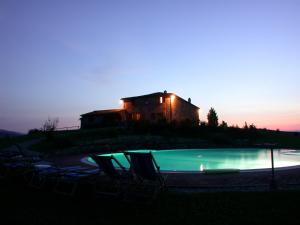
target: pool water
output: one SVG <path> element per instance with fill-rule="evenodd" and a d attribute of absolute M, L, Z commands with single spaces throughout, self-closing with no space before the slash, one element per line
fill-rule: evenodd
<path fill-rule="evenodd" d="M 232 148 L 225 148 L 221 149 L 185 149 L 163 150 L 142 150 L 128 151 L 131 152 L 149 152 L 151 151 L 161 170 L 170 171 L 200 171 L 216 169 L 238 169 L 242 170 L 271 168 L 271 153 L 269 149 Z M 274 149 L 274 165 L 276 168 L 283 167 L 287 167 L 300 165 L 300 150 Z M 123 165 L 128 168 L 129 164 L 123 153 L 104 154 L 106 155 L 112 155 Z M 88 157 L 85 161 L 95 164 L 92 159 Z"/>

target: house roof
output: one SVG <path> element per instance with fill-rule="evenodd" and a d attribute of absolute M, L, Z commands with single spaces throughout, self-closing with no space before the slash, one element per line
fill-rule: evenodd
<path fill-rule="evenodd" d="M 126 110 L 122 109 L 110 109 L 108 110 L 98 110 L 90 112 L 80 115 L 81 117 L 84 116 L 99 115 L 113 113 L 118 113 Z"/>
<path fill-rule="evenodd" d="M 122 98 L 120 99 L 125 101 L 128 100 L 133 100 L 138 98 L 151 97 L 160 96 L 171 97 L 169 96 L 173 95 L 182 100 L 188 103 L 193 107 L 198 108 L 196 109 L 200 109 L 200 108 L 184 99 L 173 93 L 158 92 L 154 92 L 156 93 L 153 93 L 145 95 L 144 95 L 129 97 Z"/>
<path fill-rule="evenodd" d="M 166 93 L 160 92 L 156 92 L 154 93 L 143 95 L 136 96 L 130 97 L 121 98 L 121 100 L 131 100 L 139 98 L 150 97 L 155 96 L 159 96 L 163 95 L 166 96 L 175 95 L 172 93 Z"/>

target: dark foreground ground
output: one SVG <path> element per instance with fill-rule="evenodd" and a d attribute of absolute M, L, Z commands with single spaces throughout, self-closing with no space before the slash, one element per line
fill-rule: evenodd
<path fill-rule="evenodd" d="M 135 225 L 160 224 L 178 224 L 182 225 L 195 224 L 249 224 L 253 225 L 274 224 L 300 224 L 300 215 L 299 211 L 300 203 L 300 191 L 282 192 L 212 193 L 183 194 L 167 193 L 160 196 L 156 202 L 150 205 L 146 205 L 134 203 L 122 203 L 115 201 L 109 201 L 101 199 L 81 198 L 74 198 L 58 195 L 52 192 L 37 190 L 19 185 L 2 181 L 0 186 L 1 212 L 0 224 L 28 224 L 32 225 L 37 224 L 125 224 Z"/>
<path fill-rule="evenodd" d="M 180 194 L 168 192 L 161 195 L 155 203 L 148 205 L 133 203 L 121 203 L 117 201 L 111 201 L 86 197 L 80 197 L 74 198 L 58 195 L 49 190 L 42 191 L 30 188 L 21 184 L 0 180 L 0 225 L 11 224 L 15 225 L 36 224 L 50 225 L 63 224 L 81 224 L 85 225 L 92 224 L 142 225 L 155 224 L 187 225 L 192 224 L 229 225 L 233 224 L 244 225 L 284 224 L 282 225 L 300 224 L 300 191 L 262 192 L 248 192 Z M 244 132 L 243 130 L 232 128 L 227 131 L 220 129 L 211 131 L 199 129 L 192 138 L 173 133 L 169 131 L 158 135 L 154 132 L 134 132 L 130 135 L 130 130 L 102 129 L 87 131 L 58 132 L 48 137 L 41 134 L 22 136 L 15 139 L 7 138 L 0 139 L 0 150 L 13 144 L 43 137 L 40 142 L 31 149 L 51 156 L 78 153 L 102 152 L 144 148 L 154 149 L 208 147 L 256 146 L 265 143 L 275 143 L 280 147 L 299 149 L 300 143 L 299 133 L 292 133 L 258 130 Z"/>

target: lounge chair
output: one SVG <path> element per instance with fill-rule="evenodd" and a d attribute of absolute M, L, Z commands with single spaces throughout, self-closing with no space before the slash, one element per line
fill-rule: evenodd
<path fill-rule="evenodd" d="M 15 148 L 13 149 L 1 151 L 0 156 L 0 167 L 1 169 L 0 174 L 1 174 L 3 178 L 21 177 L 25 178 L 28 177 L 27 175 L 32 172 L 32 163 L 36 163 L 41 161 L 41 158 L 37 155 L 35 155 L 25 154 L 20 145 L 16 144 L 15 143 Z"/>
<path fill-rule="evenodd" d="M 130 170 L 134 175 L 136 179 L 138 194 L 143 197 L 150 197 L 151 200 L 155 199 L 158 193 L 166 189 L 165 179 L 160 172 L 160 168 L 157 163 L 151 152 L 147 153 L 125 152 L 124 154 L 130 164 Z"/>
<path fill-rule="evenodd" d="M 52 189 L 57 193 L 67 195 L 73 196 L 75 193 L 80 182 L 85 178 L 90 176 L 96 172 L 94 168 L 93 170 L 78 165 L 74 166 L 63 166 L 59 165 L 52 160 L 45 159 L 40 156 L 41 155 L 33 154 L 23 151 L 21 146 L 16 144 L 15 147 L 16 147 L 12 153 L 8 153 L 2 154 L 3 163 L 2 164 L 2 169 L 4 178 L 12 178 L 16 177 L 21 178 L 21 181 L 24 182 L 31 187 L 39 189 L 43 188 Z"/>
<path fill-rule="evenodd" d="M 32 152 L 24 151 L 20 145 L 16 144 L 14 149 L 7 151 L 2 151 L 0 155 L 0 177 L 5 178 L 12 179 L 18 178 L 19 181 L 24 182 L 31 187 L 38 188 L 38 189 L 45 188 L 53 190 L 57 193 L 72 196 L 75 194 L 80 183 L 85 179 L 95 174 L 99 170 L 91 169 L 85 167 L 77 165 L 73 166 L 63 166 L 59 165 L 52 160 L 43 159 L 40 155 L 30 153 Z"/>
<path fill-rule="evenodd" d="M 84 169 L 80 166 L 76 168 L 76 166 L 72 168 L 64 167 L 59 168 L 59 177 L 56 184 L 54 188 L 54 191 L 61 194 L 73 196 L 76 192 L 81 184 L 88 183 L 88 182 L 90 178 L 95 176 L 98 172 L 98 170 L 92 169 Z"/>
<path fill-rule="evenodd" d="M 74 196 L 77 190 L 79 185 L 92 176 L 96 174 L 99 171 L 94 169 L 89 169 L 85 167 L 79 166 L 59 166 L 53 162 L 48 163 L 50 164 L 44 163 L 46 164 L 34 164 L 34 171 L 30 181 L 29 180 L 29 185 L 36 188 L 44 188 L 44 187 L 53 189 L 56 193 L 70 196 Z"/>
<path fill-rule="evenodd" d="M 38 154 L 38 153 L 33 154 L 31 153 L 25 152 L 19 144 L 15 144 L 13 148 L 9 150 L 1 152 L 0 156 L 1 164 L 2 174 L 4 178 L 10 178 L 17 177 L 24 178 L 29 184 L 36 173 L 38 169 L 35 165 L 37 164 L 42 165 L 49 164 L 49 162 L 45 162 Z M 41 169 L 48 169 L 49 166 L 45 167 L 38 167 Z"/>
<path fill-rule="evenodd" d="M 120 162 L 113 156 L 109 156 L 97 155 L 95 154 L 90 156 L 98 166 L 100 171 L 99 176 L 94 178 L 93 182 L 95 194 L 100 197 L 111 196 L 118 198 L 121 198 L 126 190 L 126 189 L 131 182 L 131 178 L 130 174 Z M 114 162 L 119 168 L 115 167 Z M 104 176 L 101 175 L 102 172 Z"/>

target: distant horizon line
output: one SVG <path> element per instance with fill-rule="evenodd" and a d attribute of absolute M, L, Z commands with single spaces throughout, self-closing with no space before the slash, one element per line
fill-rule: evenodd
<path fill-rule="evenodd" d="M 31 130 L 30 128 L 27 132 L 12 130 L 4 129 L 0 128 L 0 133 L 1 131 L 4 132 L 10 132 L 17 133 L 21 135 L 25 135 L 29 133 L 28 132 Z M 279 131 L 284 132 L 300 132 L 300 130 L 283 130 L 279 129 Z M 260 128 L 258 128 L 256 129 L 260 129 L 263 130 L 265 129 L 273 131 L 276 131 L 277 129 Z M 61 128 L 57 128 L 56 132 L 57 131 L 59 131 L 59 129 L 63 129 Z M 243 127 L 238 127 L 241 129 L 243 129 Z M 33 128 L 33 129 L 37 129 L 38 128 Z M 70 127 L 74 127 L 76 126 L 72 126 Z M 79 127 L 78 131 L 80 129 Z M 66 127 L 62 127 L 64 128 Z M 67 129 L 66 130 L 67 132 Z"/>

